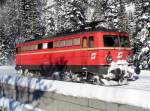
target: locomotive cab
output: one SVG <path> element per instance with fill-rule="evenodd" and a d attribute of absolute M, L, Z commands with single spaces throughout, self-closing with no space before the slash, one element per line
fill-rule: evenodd
<path fill-rule="evenodd" d="M 112 62 L 112 61 L 116 62 L 118 60 L 125 60 L 129 63 L 132 63 L 133 61 L 133 57 L 132 59 L 133 53 L 130 47 L 130 45 L 129 38 L 127 34 L 125 35 L 113 35 L 109 34 L 111 35 L 104 34 L 103 37 L 103 46 L 106 48 L 105 53 L 107 55 L 106 59 L 106 63 L 104 64 L 108 64 Z"/>

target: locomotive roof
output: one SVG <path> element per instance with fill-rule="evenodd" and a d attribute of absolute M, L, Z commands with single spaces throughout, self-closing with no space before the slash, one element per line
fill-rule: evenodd
<path fill-rule="evenodd" d="M 45 37 L 47 38 L 40 38 L 43 36 L 37 36 L 39 37 L 31 40 L 29 40 L 25 41 L 24 43 L 36 41 L 43 40 L 52 39 L 56 38 L 60 38 L 72 35 L 79 34 L 89 33 L 92 32 L 90 33 L 95 32 L 120 32 L 118 30 L 114 29 L 114 30 L 102 28 L 97 28 L 99 29 L 91 30 L 86 30 L 71 32 L 67 32 L 63 33 L 65 32 L 61 33 L 57 33 L 56 35 Z M 123 32 L 121 33 L 126 33 L 124 32 Z"/>

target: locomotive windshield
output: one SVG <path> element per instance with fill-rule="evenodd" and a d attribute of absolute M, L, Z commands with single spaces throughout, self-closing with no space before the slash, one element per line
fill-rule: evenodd
<path fill-rule="evenodd" d="M 118 36 L 110 35 L 105 35 L 104 38 L 104 46 L 107 47 L 118 47 L 119 45 L 119 41 Z"/>
<path fill-rule="evenodd" d="M 129 40 L 129 38 L 125 36 L 120 36 L 120 39 L 121 47 L 130 47 Z"/>
<path fill-rule="evenodd" d="M 107 47 L 120 47 L 118 46 L 125 47 L 130 47 L 129 40 L 130 39 L 126 36 L 119 36 L 119 37 L 116 35 L 104 35 L 104 39 L 103 37 L 104 41 L 104 46 Z M 120 46 L 119 44 L 120 42 Z"/>

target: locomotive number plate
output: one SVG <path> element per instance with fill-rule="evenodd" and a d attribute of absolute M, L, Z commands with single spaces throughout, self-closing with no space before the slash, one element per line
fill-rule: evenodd
<path fill-rule="evenodd" d="M 96 53 L 91 53 L 91 60 L 95 60 L 96 58 Z"/>
<path fill-rule="evenodd" d="M 118 52 L 118 54 L 117 58 L 120 59 L 123 57 L 123 52 Z"/>

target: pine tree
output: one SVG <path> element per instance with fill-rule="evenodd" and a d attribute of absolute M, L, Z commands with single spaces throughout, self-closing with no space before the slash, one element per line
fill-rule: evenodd
<path fill-rule="evenodd" d="M 86 3 L 92 10 L 92 13 L 94 14 L 90 14 L 94 17 L 90 17 L 91 22 L 94 21 L 101 21 L 101 23 L 97 26 L 99 27 L 103 27 L 109 29 L 118 29 L 118 31 L 126 31 L 127 29 L 127 22 L 125 10 L 125 3 L 127 3 L 123 0 L 89 0 L 88 3 Z M 86 16 L 88 16 L 87 14 Z"/>
<path fill-rule="evenodd" d="M 133 40 L 134 48 L 136 53 L 135 56 L 135 60 L 138 61 L 139 61 L 141 68 L 150 68 L 150 41 L 149 37 L 150 39 L 150 26 L 148 25 L 150 21 L 149 21 L 150 1 L 144 0 L 136 2 L 136 18 L 138 19 L 135 19 L 136 23 L 136 28 L 135 32 L 133 36 L 134 36 L 134 42 Z"/>
<path fill-rule="evenodd" d="M 66 0 L 62 5 L 63 9 L 62 7 L 62 11 L 63 15 L 62 13 L 60 20 L 61 18 L 62 23 L 61 24 L 61 30 L 64 31 L 66 30 L 70 32 L 70 31 L 72 32 L 80 29 L 80 26 L 85 24 L 85 13 L 84 8 L 82 4 L 83 3 L 77 0 L 73 0 L 70 2 L 69 2 Z"/>
<path fill-rule="evenodd" d="M 70 32 L 75 31 L 80 29 L 80 26 L 84 24 L 85 22 L 85 13 L 84 9 L 85 10 L 81 1 L 74 0 L 70 1 L 66 0 L 55 0 L 53 4 L 49 9 L 51 9 L 49 18 L 48 19 L 48 26 L 52 25 L 51 26 L 53 27 L 50 28 L 51 32 L 54 31 L 57 33 L 63 33 L 67 31 Z"/>
<path fill-rule="evenodd" d="M 16 1 L 8 0 L 5 2 L 5 6 L 2 8 L 1 13 L 1 22 L 0 20 L 1 28 L 0 38 L 1 42 L 1 55 L 0 60 L 1 58 L 1 64 L 5 65 L 10 64 L 12 64 L 14 62 L 15 46 L 15 40 L 17 31 L 16 28 L 16 23 L 17 19 L 15 18 L 17 18 L 16 14 L 17 16 L 17 12 L 16 5 L 17 7 Z"/>
<path fill-rule="evenodd" d="M 4 47 L 5 37 L 4 30 L 4 26 L 1 22 L 0 24 L 0 65 L 4 65 L 6 62 L 5 51 L 4 49 L 5 45 Z M 0 20 L 2 20 L 1 18 Z"/>
<path fill-rule="evenodd" d="M 42 35 L 43 29 L 42 25 L 41 12 L 42 1 L 40 0 L 19 0 L 19 17 L 21 26 L 20 33 L 21 38 L 23 37 L 25 39 L 30 39 L 35 38 L 32 36 L 37 35 Z"/>
<path fill-rule="evenodd" d="M 54 35 L 58 32 L 58 28 L 56 27 L 58 27 L 57 22 L 58 24 L 58 10 L 59 8 L 57 0 L 55 1 L 56 2 L 47 0 L 43 2 L 43 12 L 42 16 L 43 20 L 43 26 L 45 27 L 45 31 L 46 35 Z"/>
<path fill-rule="evenodd" d="M 0 0 L 0 7 L 2 8 L 7 0 Z"/>

